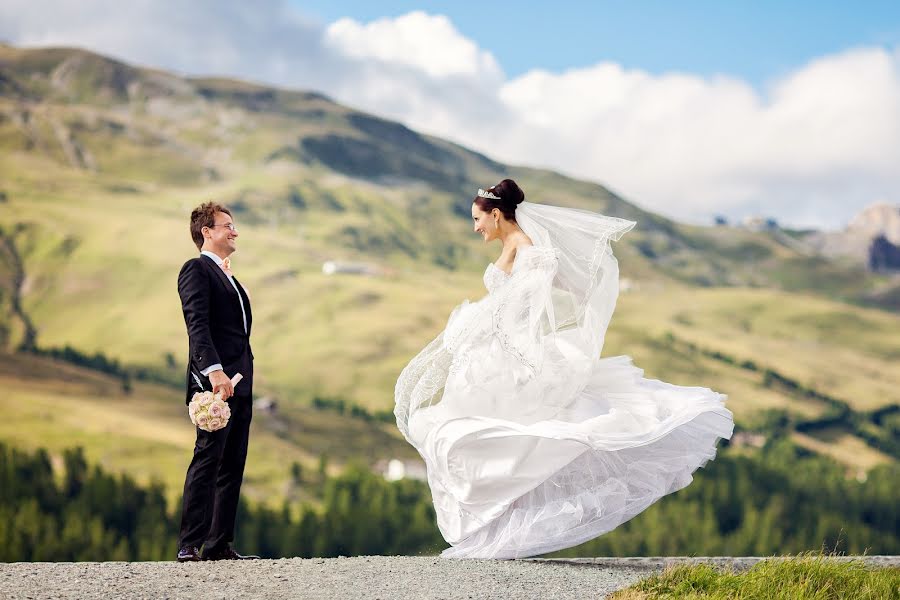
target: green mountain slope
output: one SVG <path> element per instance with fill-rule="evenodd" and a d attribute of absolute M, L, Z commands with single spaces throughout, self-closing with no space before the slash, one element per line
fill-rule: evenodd
<path fill-rule="evenodd" d="M 786 233 L 686 226 L 642 210 L 600 185 L 574 180 L 552 172 L 504 165 L 459 146 L 337 104 L 320 94 L 281 90 L 238 81 L 181 77 L 73 49 L 21 49 L 0 45 L 0 330 L 6 351 L 18 349 L 32 334 L 39 349 L 72 347 L 84 355 L 99 353 L 158 382 L 179 383 L 187 344 L 174 281 L 182 262 L 196 253 L 186 228 L 190 208 L 212 197 L 231 206 L 241 232 L 234 270 L 253 296 L 258 390 L 297 412 L 317 398 L 342 398 L 371 412 L 390 410 L 395 376 L 412 355 L 438 332 L 455 303 L 482 295 L 481 272 L 497 251 L 472 235 L 468 212 L 473 191 L 509 175 L 519 181 L 531 200 L 580 207 L 637 220 L 639 227 L 615 247 L 628 286 L 610 331 L 607 353 L 629 353 L 652 376 L 728 392 L 740 425 L 755 426 L 771 418 L 770 408 L 784 412 L 801 435 L 859 442 L 872 453 L 865 465 L 894 460 L 875 440 L 887 435 L 886 424 L 871 412 L 900 403 L 900 375 L 889 367 L 900 353 L 897 281 L 813 255 Z M 367 264 L 375 275 L 325 275 L 321 265 L 330 260 Z M 360 427 L 374 436 L 397 436 L 379 422 L 344 426 L 346 419 L 332 414 L 335 437 Z M 837 405 L 805 393 L 810 390 L 833 397 L 850 411 L 821 431 L 803 423 L 828 417 Z M 387 441 L 363 449 L 373 458 L 397 455 L 402 447 Z M 180 403 L 177 388 L 156 387 L 155 397 Z M 295 435 L 290 442 L 309 457 L 320 451 Z M 803 387 L 799 392 L 765 372 L 769 370 Z M 16 386 L 33 390 L 34 379 L 22 379 Z M 736 358 L 737 364 L 714 357 L 716 353 Z"/>

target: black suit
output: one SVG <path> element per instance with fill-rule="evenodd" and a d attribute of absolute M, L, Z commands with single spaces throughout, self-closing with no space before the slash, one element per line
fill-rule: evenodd
<path fill-rule="evenodd" d="M 249 298 L 235 277 L 236 292 L 228 277 L 212 258 L 203 255 L 186 261 L 178 277 L 178 288 L 189 339 L 189 358 L 186 376 L 186 403 L 199 390 L 213 390 L 208 378 L 200 372 L 218 362 L 229 378 L 240 372 L 243 377 L 229 402 L 231 417 L 226 427 L 214 432 L 207 432 L 197 428 L 194 455 L 186 475 L 179 547 L 206 545 L 206 551 L 220 548 L 233 541 L 236 512 L 247 452 L 252 408 L 253 358 L 249 340 L 252 317 Z M 246 315 L 246 332 L 238 294 L 239 292 Z"/>

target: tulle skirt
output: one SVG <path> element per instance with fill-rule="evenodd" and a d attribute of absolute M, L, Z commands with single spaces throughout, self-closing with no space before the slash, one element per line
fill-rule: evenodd
<path fill-rule="evenodd" d="M 541 554 L 577 545 L 607 532 L 635 516 L 663 496 L 689 485 L 693 472 L 715 456 L 717 440 L 731 437 L 733 426 L 732 413 L 724 407 L 724 396 L 706 388 L 677 386 L 645 378 L 625 355 L 596 361 L 582 378 L 566 373 L 536 378 L 524 386 L 516 385 L 516 364 L 511 362 L 501 378 L 494 363 L 482 379 L 477 362 L 449 376 L 441 402 L 416 410 L 409 418 L 409 437 L 425 459 L 440 531 L 451 546 L 441 556 L 459 558 L 517 558 Z"/>

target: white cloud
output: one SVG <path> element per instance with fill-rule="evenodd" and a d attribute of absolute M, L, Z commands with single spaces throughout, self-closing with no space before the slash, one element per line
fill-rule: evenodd
<path fill-rule="evenodd" d="M 259 0 L 255 2 L 221 2 L 214 0 L 195 0 L 186 4 L 170 0 L 17 0 L 4 0 L 0 5 L 0 38 L 15 44 L 34 46 L 53 45 L 72 45 L 84 47 L 141 64 L 157 66 L 190 74 L 231 74 L 284 85 L 303 86 L 324 81 L 316 64 L 318 58 L 328 58 L 321 50 L 321 27 L 304 19 L 281 0 Z"/>
<path fill-rule="evenodd" d="M 409 66 L 437 79 L 458 76 L 483 79 L 487 84 L 498 83 L 502 78 L 502 72 L 494 57 L 460 34 L 447 17 L 440 15 L 431 16 L 419 10 L 393 19 L 382 18 L 367 24 L 362 24 L 348 18 L 342 18 L 326 28 L 325 43 L 346 56 L 364 60 L 374 59 L 390 63 Z"/>
<path fill-rule="evenodd" d="M 615 188 L 657 210 L 676 217 L 701 218 L 715 212 L 736 215 L 760 211 L 796 222 L 830 224 L 842 222 L 864 205 L 897 192 L 900 176 L 895 167 L 900 161 L 900 59 L 881 49 L 866 49 L 823 58 L 776 82 L 764 96 L 740 80 L 679 75 L 652 76 L 608 64 L 560 74 L 532 72 L 506 84 L 501 93 L 504 103 L 533 129 L 543 128 L 548 145 L 537 139 L 516 141 L 502 152 L 516 160 L 534 160 L 589 177 L 595 172 Z"/>
<path fill-rule="evenodd" d="M 0 38 L 26 45 L 75 44 L 133 61 L 195 74 L 227 74 L 291 87 L 320 90 L 345 103 L 398 120 L 420 130 L 452 139 L 501 160 L 550 167 L 582 178 L 599 181 L 645 207 L 679 219 L 705 221 L 714 213 L 737 217 L 752 213 L 769 214 L 792 224 L 837 226 L 874 200 L 900 201 L 900 73 L 900 52 L 866 47 L 823 57 L 799 68 L 761 91 L 736 78 L 671 74 L 655 75 L 606 62 L 558 73 L 535 70 L 508 80 L 491 54 L 460 33 L 446 17 L 416 12 L 363 24 L 346 18 L 324 27 L 305 19 L 281 0 L 248 3 L 199 0 L 188 4 L 162 0 L 52 2 L 45 0 L 5 0 L 0 7 Z"/>

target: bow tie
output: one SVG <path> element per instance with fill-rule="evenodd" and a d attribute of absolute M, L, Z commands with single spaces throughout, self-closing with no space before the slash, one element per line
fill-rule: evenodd
<path fill-rule="evenodd" d="M 221 265 L 222 270 L 229 276 L 233 276 L 231 269 L 231 262 L 230 257 L 225 257 Z"/>

